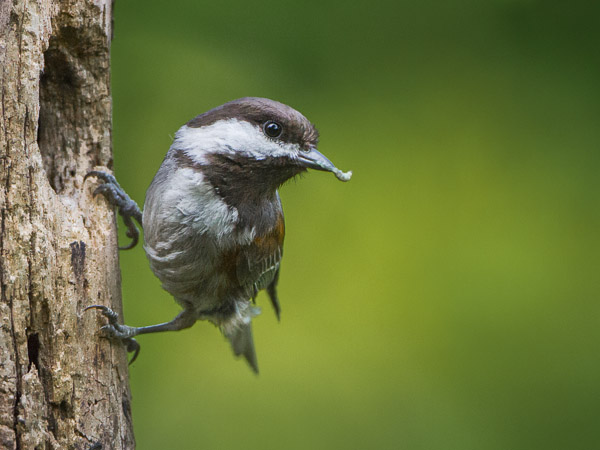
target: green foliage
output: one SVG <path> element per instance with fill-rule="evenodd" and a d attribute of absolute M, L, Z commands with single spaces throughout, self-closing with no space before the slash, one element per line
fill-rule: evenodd
<path fill-rule="evenodd" d="M 599 387 L 600 189 L 600 113 L 599 8 L 592 2 L 555 6 L 550 3 L 518 0 L 432 2 L 253 2 L 172 1 L 117 2 L 113 63 L 115 169 L 122 186 L 140 203 L 176 129 L 193 116 L 229 100 L 246 95 L 270 97 L 292 105 L 316 123 L 322 134 L 320 150 L 343 170 L 354 170 L 352 182 L 340 183 L 331 174 L 313 173 L 282 188 L 288 231 L 280 285 L 282 320 L 278 325 L 264 295 L 258 298 L 263 310 L 254 327 L 261 374 L 257 379 L 242 361 L 234 361 L 227 343 L 213 326 L 203 322 L 184 332 L 141 337 L 142 353 L 131 369 L 135 426 L 139 449 L 437 449 L 441 450 L 590 449 L 598 444 Z M 141 248 L 121 254 L 126 318 L 129 325 L 147 325 L 171 319 L 179 309 L 149 270 Z"/>

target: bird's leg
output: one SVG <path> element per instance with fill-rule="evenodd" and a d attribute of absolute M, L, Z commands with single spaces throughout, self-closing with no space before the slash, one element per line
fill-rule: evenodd
<path fill-rule="evenodd" d="M 133 363 L 140 351 L 140 344 L 132 337 L 143 334 L 166 331 L 176 331 L 191 327 L 197 321 L 197 315 L 189 310 L 185 310 L 175 317 L 172 321 L 155 325 L 140 327 L 132 327 L 118 323 L 118 314 L 111 309 L 103 305 L 92 305 L 87 307 L 84 311 L 91 309 L 99 309 L 108 320 L 109 323 L 101 328 L 107 337 L 114 338 L 121 340 L 126 347 L 128 352 L 135 352 L 129 364 Z"/>
<path fill-rule="evenodd" d="M 110 204 L 117 207 L 119 213 L 122 217 L 127 229 L 126 235 L 133 240 L 127 247 L 120 247 L 121 251 L 133 248 L 138 243 L 139 237 L 139 231 L 132 219 L 135 219 L 142 227 L 142 212 L 136 202 L 132 200 L 119 184 L 114 176 L 106 172 L 98 171 L 90 171 L 85 175 L 84 180 L 92 176 L 100 178 L 104 183 L 99 185 L 94 191 L 93 195 L 102 194 Z"/>

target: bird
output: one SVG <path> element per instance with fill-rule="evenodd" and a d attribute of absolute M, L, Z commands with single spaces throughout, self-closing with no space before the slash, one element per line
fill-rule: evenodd
<path fill-rule="evenodd" d="M 342 172 L 330 160 L 317 150 L 319 134 L 314 125 L 301 113 L 289 106 L 267 98 L 245 97 L 221 105 L 190 120 L 176 132 L 173 142 L 146 193 L 143 212 L 121 187 L 113 175 L 104 171 L 92 170 L 84 178 L 97 177 L 103 182 L 94 190 L 94 195 L 102 194 L 117 209 L 127 227 L 127 236 L 133 240 L 125 249 L 133 248 L 138 241 L 139 232 L 133 220 L 142 226 L 144 233 L 144 247 L 151 269 L 182 309 L 173 320 L 156 325 L 135 327 L 120 324 L 117 313 L 103 305 L 90 305 L 86 309 L 99 309 L 109 322 L 101 328 L 108 337 L 120 339 L 133 354 L 132 363 L 141 349 L 134 337 L 143 334 L 189 328 L 199 320 L 206 320 L 217 326 L 229 341 L 236 356 L 243 356 L 253 371 L 258 374 L 258 363 L 252 335 L 252 319 L 261 312 L 255 302 L 258 293 L 265 289 L 278 319 L 281 311 L 277 290 L 285 231 L 283 210 L 278 190 L 287 181 L 310 169 L 331 172 L 341 181 L 349 181 L 353 172 Z"/>

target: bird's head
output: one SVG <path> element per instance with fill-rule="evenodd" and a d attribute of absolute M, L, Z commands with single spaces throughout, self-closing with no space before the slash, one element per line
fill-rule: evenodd
<path fill-rule="evenodd" d="M 296 110 L 284 104 L 264 98 L 246 97 L 225 104 L 200 115 L 191 120 L 178 131 L 172 149 L 182 153 L 192 163 L 203 166 L 205 174 L 219 185 L 230 185 L 244 180 L 258 185 L 247 186 L 248 189 L 255 189 L 259 186 L 269 189 L 274 189 L 290 178 L 310 168 L 334 173 L 342 181 L 350 180 L 351 172 L 343 173 L 328 159 L 317 150 L 318 132 L 312 123 Z"/>

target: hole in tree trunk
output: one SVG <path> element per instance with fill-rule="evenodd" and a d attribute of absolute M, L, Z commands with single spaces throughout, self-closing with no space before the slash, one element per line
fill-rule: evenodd
<path fill-rule="evenodd" d="M 77 174 L 84 174 L 93 165 L 107 165 L 100 155 L 103 146 L 107 141 L 102 128 L 110 128 L 110 100 L 108 88 L 108 66 L 106 66 L 106 55 L 98 51 L 98 43 L 91 41 L 96 33 L 87 28 L 62 27 L 50 40 L 48 49 L 44 53 L 44 68 L 40 80 L 40 109 L 38 129 L 38 142 L 49 183 L 57 193 L 62 193 L 69 188 L 73 188 L 73 180 Z"/>
<path fill-rule="evenodd" d="M 39 367 L 39 352 L 40 346 L 39 335 L 36 333 L 30 333 L 27 338 L 27 347 L 28 353 L 29 365 L 34 364 L 39 373 L 40 368 Z"/>

